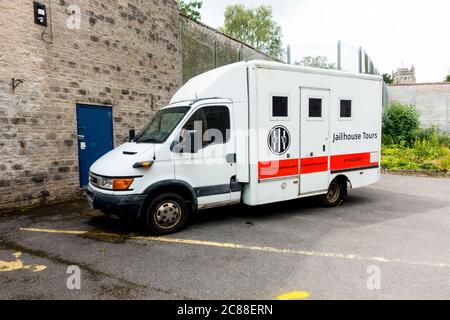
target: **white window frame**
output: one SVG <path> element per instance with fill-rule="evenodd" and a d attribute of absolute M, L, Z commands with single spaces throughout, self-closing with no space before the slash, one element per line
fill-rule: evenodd
<path fill-rule="evenodd" d="M 338 100 L 338 117 L 339 121 L 353 121 L 354 119 L 354 99 L 350 97 L 339 97 Z M 341 117 L 341 101 L 343 100 L 347 100 L 351 101 L 351 117 Z"/>
<path fill-rule="evenodd" d="M 306 111 L 307 113 L 306 120 L 309 121 L 324 121 L 324 96 L 322 95 L 309 95 L 305 98 L 307 98 L 308 107 Z M 321 117 L 310 117 L 309 112 L 309 107 L 310 99 L 319 99 L 322 101 L 321 108 Z"/>
<path fill-rule="evenodd" d="M 270 96 L 270 121 L 290 121 L 291 119 L 290 114 L 291 116 L 291 98 L 290 94 L 284 93 L 271 93 Z M 287 110 L 287 116 L 285 117 L 274 117 L 273 114 L 273 97 L 287 97 L 288 101 Z"/>

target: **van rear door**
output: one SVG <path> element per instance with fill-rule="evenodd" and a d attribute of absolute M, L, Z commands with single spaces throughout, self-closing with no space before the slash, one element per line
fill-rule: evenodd
<path fill-rule="evenodd" d="M 300 194 L 304 194 L 324 191 L 328 189 L 329 181 L 329 120 L 330 96 L 330 90 L 306 88 L 300 88 L 301 100 L 300 143 Z"/>

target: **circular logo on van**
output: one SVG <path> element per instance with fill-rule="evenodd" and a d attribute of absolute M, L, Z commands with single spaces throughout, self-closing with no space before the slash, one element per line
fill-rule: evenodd
<path fill-rule="evenodd" d="M 275 126 L 270 132 L 268 138 L 268 146 L 271 151 L 272 152 L 277 155 L 281 155 L 285 153 L 286 153 L 290 146 L 291 140 L 289 131 L 283 126 Z"/>

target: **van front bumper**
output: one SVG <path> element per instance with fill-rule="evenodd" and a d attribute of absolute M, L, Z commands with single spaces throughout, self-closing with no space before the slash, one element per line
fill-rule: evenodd
<path fill-rule="evenodd" d="M 139 218 L 140 212 L 143 207 L 144 203 L 146 199 L 146 195 L 114 195 L 104 194 L 93 190 L 92 188 L 88 187 L 85 193 L 88 201 L 92 209 L 99 210 L 103 212 L 104 214 L 113 218 L 124 220 L 134 220 Z"/>

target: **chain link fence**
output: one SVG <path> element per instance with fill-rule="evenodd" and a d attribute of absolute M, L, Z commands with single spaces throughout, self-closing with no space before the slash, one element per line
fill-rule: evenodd
<path fill-rule="evenodd" d="M 263 53 L 256 49 L 224 34 L 199 22 L 195 22 L 181 15 L 180 17 L 181 23 L 182 63 L 183 81 L 184 83 L 197 75 L 218 67 L 241 61 L 260 60 L 281 61 Z"/>

